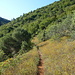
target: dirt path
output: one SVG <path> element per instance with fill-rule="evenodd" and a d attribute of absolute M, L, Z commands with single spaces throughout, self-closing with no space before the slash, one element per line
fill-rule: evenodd
<path fill-rule="evenodd" d="M 38 71 L 37 75 L 44 75 L 44 65 L 43 67 L 44 62 L 43 64 L 42 53 L 40 51 L 39 47 L 37 45 L 37 49 L 39 57 L 39 62 L 37 66 L 38 70 Z"/>

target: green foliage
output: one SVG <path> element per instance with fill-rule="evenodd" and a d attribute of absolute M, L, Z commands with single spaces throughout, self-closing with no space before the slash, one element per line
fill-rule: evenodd
<path fill-rule="evenodd" d="M 52 39 L 58 40 L 59 39 L 64 36 L 70 37 L 71 39 L 75 39 L 74 36 L 75 36 L 74 31 L 75 33 L 75 28 L 74 15 L 75 13 L 74 12 L 72 13 L 71 14 L 66 17 L 68 18 L 63 19 L 62 17 L 61 21 L 59 21 L 55 23 L 53 23 L 54 25 L 49 26 L 51 25 L 49 25 L 45 32 L 45 36 L 43 36 L 44 32 L 43 32 L 39 34 L 40 36 L 39 35 L 40 40 L 44 41 L 43 40 L 43 39 L 40 38 L 44 38 L 46 40 L 51 38 Z M 59 22 L 59 23 L 58 24 L 58 22 Z"/>
<path fill-rule="evenodd" d="M 71 35 L 71 39 L 74 39 L 75 41 L 75 31 L 71 31 L 73 32 L 69 35 Z"/>
<path fill-rule="evenodd" d="M 38 36 L 38 37 L 40 41 L 44 41 L 47 40 L 46 31 L 44 30 L 41 32 L 40 33 Z"/>
<path fill-rule="evenodd" d="M 12 37 L 17 41 L 21 43 L 23 41 L 27 41 L 27 43 L 30 39 L 31 38 L 31 34 L 29 34 L 26 30 L 19 28 L 18 28 L 14 30 L 12 34 Z"/>
<path fill-rule="evenodd" d="M 18 42 L 15 40 L 10 36 L 6 36 L 2 38 L 1 41 L 0 50 L 1 48 L 4 52 L 6 56 L 7 54 L 10 58 L 12 56 L 19 51 L 20 46 L 19 42 Z"/>
<path fill-rule="evenodd" d="M 31 35 L 25 30 L 17 28 L 16 31 L 15 29 L 11 35 L 8 35 L 4 37 L 1 39 L 0 48 L 1 49 L 4 51 L 5 55 L 8 55 L 6 56 L 12 57 L 14 55 L 18 52 L 19 52 L 20 49 L 23 49 L 23 47 L 27 50 L 29 50 L 31 47 L 31 42 L 30 41 Z M 24 42 L 26 43 L 23 43 Z M 21 47 L 21 45 L 22 45 L 22 46 Z"/>
<path fill-rule="evenodd" d="M 29 45 L 26 41 L 22 41 L 21 50 L 20 48 L 19 54 L 21 54 L 25 53 L 29 51 L 31 47 L 30 48 L 30 43 Z"/>
<path fill-rule="evenodd" d="M 4 55 L 4 53 L 1 49 L 0 51 L 0 61 L 1 61 L 5 60 L 3 59 Z"/>

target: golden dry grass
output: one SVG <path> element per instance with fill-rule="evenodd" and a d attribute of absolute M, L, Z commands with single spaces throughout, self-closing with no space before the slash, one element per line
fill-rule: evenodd
<path fill-rule="evenodd" d="M 33 38 L 36 39 L 32 41 L 37 44 L 38 44 L 39 47 L 40 45 L 40 49 L 43 56 L 41 57 L 43 57 L 44 65 L 44 69 L 45 75 L 75 75 L 75 41 L 69 41 L 65 40 L 68 39 L 64 37 L 63 39 L 62 37 L 62 41 L 58 42 L 59 41 L 54 41 L 48 40 L 44 42 L 39 43 L 38 39 L 37 38 Z M 14 58 L 10 59 L 9 59 L 4 62 L 0 63 L 0 71 L 2 72 L 1 75 L 37 75 L 37 66 L 39 58 L 38 55 L 36 48 L 34 48 L 34 49 L 27 53 L 19 56 L 13 59 Z"/>
<path fill-rule="evenodd" d="M 31 51 L 27 53 L 16 57 L 17 58 L 12 58 L 12 60 L 9 59 L 4 62 L 3 61 L 3 65 L 0 66 L 1 74 L 2 75 L 37 75 L 37 66 L 39 58 L 38 60 L 38 54 L 36 48 L 33 49 L 35 50 L 31 50 Z M 8 67 L 8 65 L 9 65 L 9 66 Z"/>
<path fill-rule="evenodd" d="M 48 41 L 43 42 L 38 45 L 40 45 L 47 44 L 45 45 L 40 47 L 40 49 L 43 55 L 44 65 L 45 71 L 45 75 L 75 75 L 75 41 L 71 41 L 71 42 L 64 40 L 60 42 L 48 40 Z"/>
<path fill-rule="evenodd" d="M 36 37 L 35 36 L 32 40 L 33 43 L 38 44 L 39 42 L 38 38 Z"/>

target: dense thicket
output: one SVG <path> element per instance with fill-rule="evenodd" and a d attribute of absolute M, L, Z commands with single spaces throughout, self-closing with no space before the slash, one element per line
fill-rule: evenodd
<path fill-rule="evenodd" d="M 3 57 L 8 56 L 8 57 L 13 57 L 17 53 L 19 54 L 19 52 L 23 53 L 22 52 L 27 52 L 28 50 L 31 49 L 31 41 L 30 42 L 31 34 L 29 33 L 26 30 L 23 29 L 20 29 L 20 28 L 15 29 L 12 34 L 9 34 L 0 39 L 0 51 L 1 51 L 1 55 L 0 55 L 3 58 Z M 0 61 L 4 59 L 0 59 Z M 19 51 L 22 50 L 22 51 Z M 4 52 L 4 53 L 3 53 Z M 3 54 L 4 54 L 4 55 Z"/>
<path fill-rule="evenodd" d="M 0 18 L 0 26 L 9 22 L 10 22 L 10 21 L 1 17 Z"/>
<path fill-rule="evenodd" d="M 54 39 L 59 39 L 64 36 L 66 36 L 70 38 L 71 39 L 75 40 L 75 0 L 62 0 L 58 1 L 46 6 L 30 12 L 26 14 L 24 14 L 21 16 L 17 18 L 12 20 L 12 21 L 5 25 L 1 26 L 0 27 L 0 39 L 2 43 L 0 46 L 1 52 L 4 53 L 1 55 L 2 57 L 4 56 L 2 55 L 5 54 L 11 57 L 14 54 L 20 51 L 21 52 L 25 50 L 23 49 L 28 50 L 29 50 L 31 45 L 30 40 L 33 37 L 37 35 L 38 35 L 39 39 L 43 41 L 44 41 L 51 38 Z M 6 41 L 8 40 L 9 42 Z"/>

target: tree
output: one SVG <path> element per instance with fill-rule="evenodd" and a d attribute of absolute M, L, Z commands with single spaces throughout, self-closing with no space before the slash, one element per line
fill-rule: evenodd
<path fill-rule="evenodd" d="M 29 51 L 30 46 L 29 45 L 26 41 L 22 41 L 21 50 L 20 48 L 19 54 L 22 54 Z"/>
<path fill-rule="evenodd" d="M 31 45 L 31 41 L 30 41 L 31 35 L 26 30 L 23 30 L 23 29 L 16 29 L 16 30 L 14 30 L 14 32 L 12 33 L 12 36 L 8 35 L 4 37 L 1 39 L 0 49 L 3 50 L 5 54 L 6 54 L 7 56 L 11 57 L 16 54 L 16 53 L 19 52 L 20 49 L 23 49 L 23 44 L 24 44 L 24 46 L 27 51 L 30 48 Z M 23 41 L 25 42 L 23 43 Z M 21 45 L 22 45 L 22 46 Z M 21 47 L 22 47 L 22 48 Z"/>
<path fill-rule="evenodd" d="M 0 49 L 4 51 L 5 55 L 9 56 L 10 57 L 11 57 L 16 53 L 19 51 L 20 47 L 20 43 L 15 40 L 10 36 L 6 36 L 2 38 L 1 41 Z"/>
<path fill-rule="evenodd" d="M 20 43 L 23 41 L 29 42 L 31 37 L 31 34 L 26 31 L 26 30 L 19 28 L 17 28 L 17 30 L 16 28 L 12 34 L 12 37 L 17 41 Z"/>

